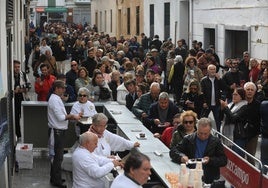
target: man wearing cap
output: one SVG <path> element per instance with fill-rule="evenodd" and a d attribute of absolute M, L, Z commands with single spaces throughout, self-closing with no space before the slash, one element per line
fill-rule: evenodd
<path fill-rule="evenodd" d="M 162 42 L 159 40 L 159 36 L 157 35 L 155 35 L 149 46 L 150 49 L 156 48 L 159 52 L 161 47 L 162 46 Z"/>
<path fill-rule="evenodd" d="M 62 188 L 68 187 L 62 184 L 63 180 L 61 174 L 61 165 L 63 158 L 64 148 L 65 132 L 68 128 L 68 120 L 79 120 L 82 114 L 77 115 L 67 114 L 64 104 L 61 97 L 65 92 L 65 84 L 62 80 L 57 80 L 52 84 L 53 93 L 50 97 L 48 103 L 48 107 L 47 111 L 49 132 L 49 152 L 51 160 L 50 183 L 54 186 Z"/>

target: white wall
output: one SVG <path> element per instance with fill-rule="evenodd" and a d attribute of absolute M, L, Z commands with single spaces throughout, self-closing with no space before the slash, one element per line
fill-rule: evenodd
<path fill-rule="evenodd" d="M 92 0 L 91 3 L 91 24 L 93 25 L 95 24 L 96 16 L 96 11 L 98 14 L 98 27 L 99 31 L 103 31 L 111 36 L 115 36 L 116 35 L 117 21 L 117 17 L 116 0 Z M 110 15 L 110 10 L 112 10 L 112 32 L 110 32 L 111 24 L 110 19 L 111 13 Z M 107 17 L 106 24 L 106 32 L 105 29 L 105 10 L 106 12 L 106 19 Z"/>
<path fill-rule="evenodd" d="M 181 38 L 188 40 L 188 9 L 184 7 L 188 7 L 188 1 L 182 0 L 144 0 L 144 32 L 148 37 L 150 34 L 150 5 L 154 3 L 154 33 L 159 35 L 160 39 L 160 40 L 164 40 L 164 4 L 168 2 L 170 3 L 170 35 L 169 35 L 172 39 L 173 43 L 176 43 L 175 38 L 177 40 Z M 175 22 L 177 22 L 177 31 L 175 34 Z"/>
<path fill-rule="evenodd" d="M 249 38 L 250 40 L 250 45 L 249 49 L 252 57 L 260 59 L 268 59 L 268 0 L 236 0 L 232 1 L 220 0 L 193 0 L 193 39 L 204 42 L 204 27 L 207 25 L 214 25 L 215 28 L 216 43 L 217 44 L 216 49 L 222 61 L 224 58 L 224 33 L 226 27 L 234 27 L 242 29 L 248 29 L 250 34 Z"/>
<path fill-rule="evenodd" d="M 7 46 L 6 39 L 6 18 L 6 1 L 0 1 L 0 18 L 1 16 L 0 27 L 0 34 L 1 44 L 2 48 L 0 48 L 0 70 L 2 78 L 2 80 L 0 77 L 0 82 L 2 81 L 2 87 L 0 91 L 0 98 L 2 98 L 5 92 L 6 94 L 7 90 L 7 64 L 8 66 L 7 59 L 7 49 L 4 47 Z M 1 86 L 1 82 L 0 84 Z"/>

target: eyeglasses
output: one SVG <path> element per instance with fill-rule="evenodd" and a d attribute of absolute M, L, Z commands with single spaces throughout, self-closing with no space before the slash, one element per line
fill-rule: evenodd
<path fill-rule="evenodd" d="M 267 65 L 265 64 L 260 64 L 265 66 Z"/>
<path fill-rule="evenodd" d="M 77 64 L 72 64 L 71 67 L 77 66 Z"/>
<path fill-rule="evenodd" d="M 187 123 L 192 124 L 195 122 L 193 121 L 183 121 L 184 124 L 189 124 Z"/>
<path fill-rule="evenodd" d="M 87 97 L 87 95 L 78 94 L 80 95 L 77 96 L 82 97 Z"/>

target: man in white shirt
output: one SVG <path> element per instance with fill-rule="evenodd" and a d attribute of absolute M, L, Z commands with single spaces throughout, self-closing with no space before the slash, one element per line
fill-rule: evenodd
<path fill-rule="evenodd" d="M 65 83 L 60 80 L 55 80 L 52 86 L 54 92 L 50 97 L 48 103 L 48 116 L 49 138 L 49 150 L 51 158 L 51 162 L 50 181 L 52 185 L 60 188 L 64 188 L 67 186 L 62 184 L 63 180 L 61 174 L 61 165 L 63 158 L 64 148 L 65 132 L 68 127 L 68 120 L 80 120 L 81 114 L 77 115 L 67 114 L 65 108 L 64 104 L 61 98 L 65 92 Z"/>
<path fill-rule="evenodd" d="M 96 154 L 99 155 L 107 157 L 111 157 L 111 151 L 123 151 L 132 149 L 134 147 L 139 147 L 141 143 L 137 142 L 130 141 L 122 137 L 112 133 L 107 130 L 106 130 L 108 119 L 106 115 L 102 113 L 96 113 L 92 118 L 92 124 L 90 127 L 89 131 L 94 133 L 97 134 L 98 138 L 98 146 L 95 151 Z"/>
<path fill-rule="evenodd" d="M 116 177 L 111 186 L 111 188 L 142 188 L 142 184 L 143 185 L 147 182 L 149 177 L 151 174 L 151 166 L 149 157 L 143 154 L 138 152 L 135 152 L 130 154 L 130 155 L 127 159 L 124 165 L 124 173 Z"/>
<path fill-rule="evenodd" d="M 73 188 L 101 188 L 105 187 L 104 176 L 108 174 L 114 167 L 118 166 L 122 166 L 122 163 L 116 160 L 112 160 L 102 156 L 97 155 L 93 152 L 97 148 L 98 140 L 98 136 L 93 133 L 88 131 L 80 135 L 79 141 L 79 145 L 74 152 L 72 157 L 73 165 Z"/>

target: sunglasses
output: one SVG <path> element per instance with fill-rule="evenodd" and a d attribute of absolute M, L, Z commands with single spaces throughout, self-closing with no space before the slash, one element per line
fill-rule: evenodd
<path fill-rule="evenodd" d="M 77 64 L 72 64 L 71 67 L 77 66 Z"/>
<path fill-rule="evenodd" d="M 77 96 L 82 97 L 87 97 L 87 95 L 78 94 L 80 95 Z"/>
<path fill-rule="evenodd" d="M 195 122 L 193 121 L 183 121 L 184 124 L 189 124 L 187 123 L 192 124 Z"/>

